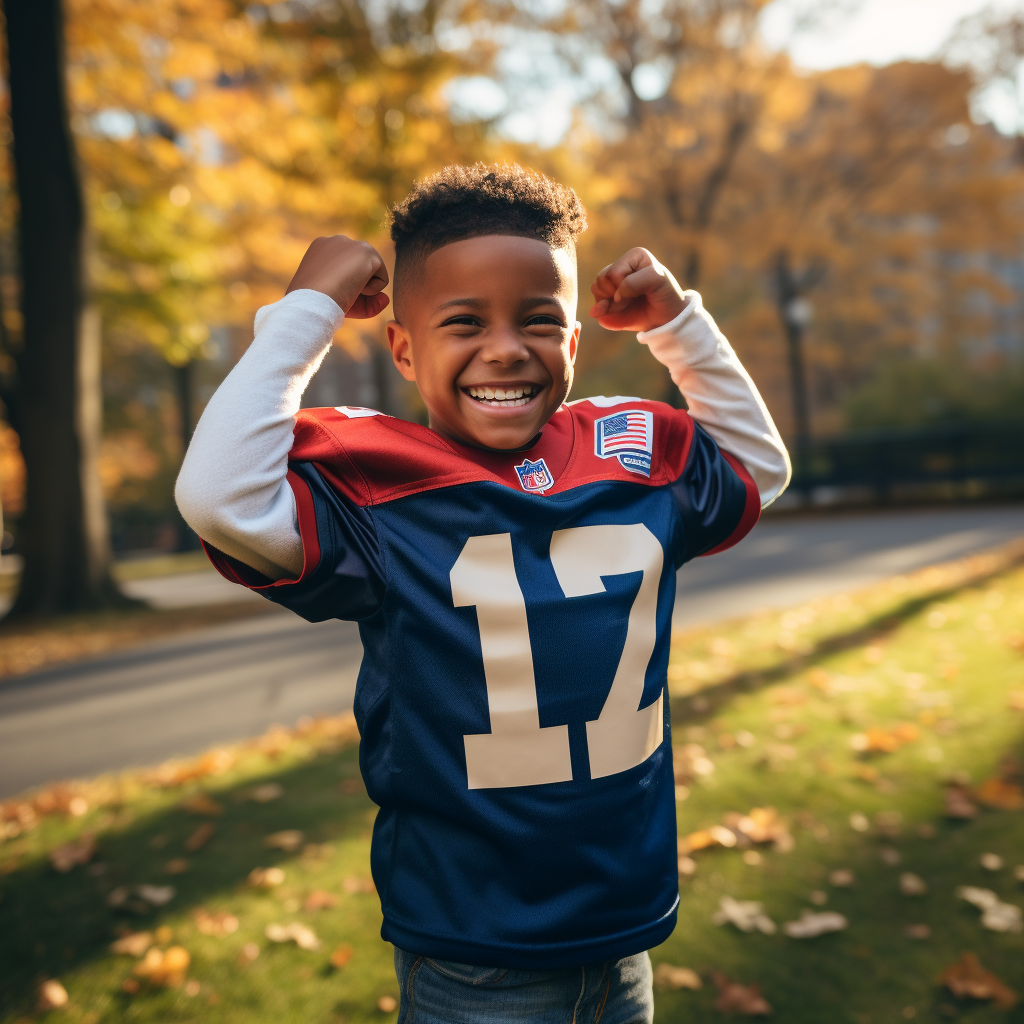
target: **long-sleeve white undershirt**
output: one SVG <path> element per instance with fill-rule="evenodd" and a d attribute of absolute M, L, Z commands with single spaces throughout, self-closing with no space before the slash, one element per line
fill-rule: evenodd
<path fill-rule="evenodd" d="M 182 516 L 198 535 L 218 549 L 274 579 L 298 575 L 304 563 L 294 495 L 286 479 L 288 455 L 292 445 L 294 421 L 304 391 L 327 352 L 344 313 L 327 294 L 301 288 L 256 313 L 254 341 L 212 397 L 197 426 L 177 481 L 175 495 Z M 790 468 L 786 450 L 757 389 L 694 292 L 687 292 L 688 302 L 675 321 L 637 336 L 668 369 L 687 400 L 691 414 L 722 448 L 737 458 L 754 478 L 764 506 L 778 496 L 789 482 Z"/>

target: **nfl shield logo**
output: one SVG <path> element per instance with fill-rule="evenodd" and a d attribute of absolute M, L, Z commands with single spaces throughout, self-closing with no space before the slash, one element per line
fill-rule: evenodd
<path fill-rule="evenodd" d="M 595 452 L 598 457 L 604 459 L 615 457 L 623 468 L 630 472 L 650 477 L 653 448 L 653 413 L 634 409 L 604 417 L 595 421 Z"/>
<path fill-rule="evenodd" d="M 523 463 L 514 466 L 523 489 L 528 492 L 542 493 L 553 485 L 554 480 L 543 458 L 535 462 L 526 458 Z"/>

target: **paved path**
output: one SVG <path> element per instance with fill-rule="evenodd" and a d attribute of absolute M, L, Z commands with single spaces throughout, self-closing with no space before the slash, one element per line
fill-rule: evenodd
<path fill-rule="evenodd" d="M 151 763 L 257 733 L 276 722 L 291 723 L 304 714 L 335 713 L 350 708 L 361 650 L 355 626 L 337 622 L 311 625 L 286 612 L 273 611 L 253 618 L 208 629 L 98 660 L 45 671 L 0 684 L 0 798 L 50 780 Z M 725 619 L 765 607 L 780 607 L 979 550 L 1024 533 L 1024 506 L 764 520 L 744 543 L 724 554 L 692 563 L 681 570 L 675 622 L 678 627 Z M 238 598 L 240 590 L 208 573 L 135 582 L 131 591 L 165 606 L 187 604 L 189 592 L 207 601 Z"/>

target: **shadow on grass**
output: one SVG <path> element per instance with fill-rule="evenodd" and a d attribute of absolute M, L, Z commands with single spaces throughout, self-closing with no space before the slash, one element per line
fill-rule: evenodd
<path fill-rule="evenodd" d="M 714 717 L 738 694 L 753 692 L 789 677 L 832 655 L 886 638 L 930 605 L 951 598 L 964 591 L 1004 575 L 1024 565 L 1024 552 L 988 572 L 977 574 L 952 586 L 907 599 L 897 607 L 875 617 L 850 632 L 823 637 L 810 650 L 797 653 L 768 668 L 741 672 L 686 695 L 671 698 L 672 719 L 690 723 Z"/>
<path fill-rule="evenodd" d="M 297 856 L 265 847 L 264 836 L 283 829 L 302 829 L 307 843 L 320 844 L 369 836 L 374 806 L 360 785 L 355 745 L 224 789 L 204 788 L 225 810 L 218 818 L 199 818 L 177 807 L 177 802 L 190 788 L 170 791 L 172 806 L 132 819 L 130 806 L 114 807 L 97 831 L 98 851 L 91 864 L 59 875 L 43 857 L 0 877 L 0 1013 L 26 1013 L 33 1009 L 38 983 L 109 955 L 109 945 L 119 931 L 152 929 L 165 912 L 180 914 L 243 888 L 252 868 L 283 864 Z M 105 898 L 114 888 L 142 883 L 175 886 L 175 897 L 163 908 L 145 910 L 139 900 L 134 911 L 108 908 Z M 204 820 L 215 822 L 216 832 L 202 850 L 189 855 L 190 869 L 179 874 L 167 874 L 167 862 L 183 855 L 184 842 Z M 262 804 L 246 800 L 246 793 L 262 781 L 278 781 L 286 792 L 282 799 Z"/>

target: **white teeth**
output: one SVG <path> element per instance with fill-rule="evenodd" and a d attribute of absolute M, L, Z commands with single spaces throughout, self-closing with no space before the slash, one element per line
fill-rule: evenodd
<path fill-rule="evenodd" d="M 511 388 L 471 387 L 466 389 L 469 395 L 477 400 L 496 407 L 509 408 L 519 407 L 527 404 L 532 398 L 538 389 L 535 385 L 528 385 Z"/>

